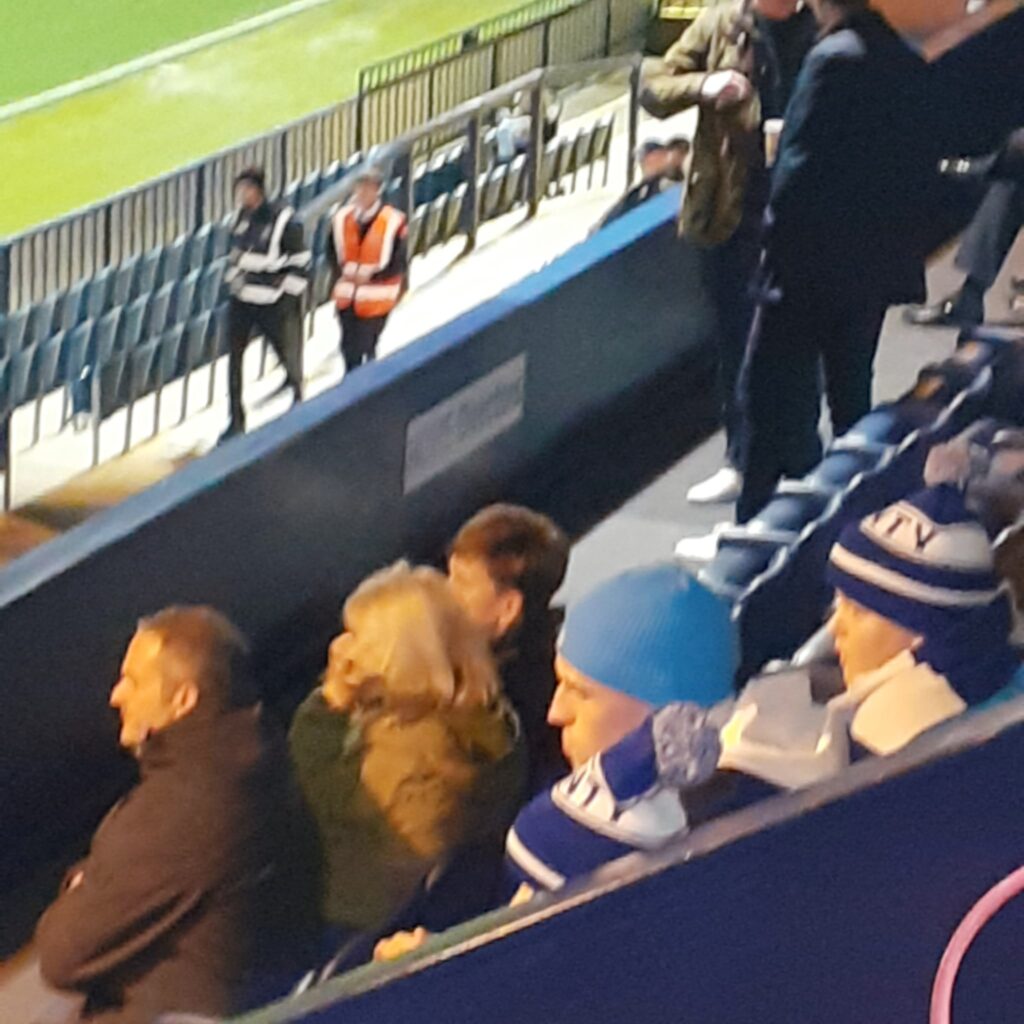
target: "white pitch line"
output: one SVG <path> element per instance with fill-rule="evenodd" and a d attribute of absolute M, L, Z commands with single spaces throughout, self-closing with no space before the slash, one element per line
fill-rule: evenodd
<path fill-rule="evenodd" d="M 330 3 L 334 0 L 294 0 L 284 6 L 153 52 L 93 74 L 31 96 L 0 106 L 0 122 L 111 83 L 125 77 L 249 33 L 290 17 Z"/>

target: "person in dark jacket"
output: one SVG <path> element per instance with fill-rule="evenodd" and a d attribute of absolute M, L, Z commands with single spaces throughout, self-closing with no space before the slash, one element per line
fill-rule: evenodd
<path fill-rule="evenodd" d="M 636 158 L 641 170 L 641 181 L 626 192 L 604 215 L 595 229 L 599 230 L 630 212 L 671 186 L 674 182 L 666 176 L 669 169 L 669 155 L 667 147 L 661 142 L 650 140 L 643 143 L 638 149 Z"/>
<path fill-rule="evenodd" d="M 1017 129 L 999 153 L 981 161 L 965 161 L 967 170 L 957 176 L 971 176 L 980 181 L 990 181 L 983 198 L 961 241 L 954 263 L 966 276 L 960 288 L 953 294 L 931 305 L 912 308 L 906 312 L 909 322 L 925 326 L 949 326 L 970 327 L 985 321 L 984 297 L 994 283 L 1024 223 L 1024 129 Z M 1017 283 L 1016 290 L 1024 291 L 1024 284 Z"/>
<path fill-rule="evenodd" d="M 246 430 L 242 390 L 243 356 L 254 334 L 262 334 L 273 347 L 286 374 L 286 387 L 291 389 L 296 403 L 302 401 L 302 335 L 301 298 L 306 292 L 311 263 L 311 254 L 304 241 L 302 225 L 296 220 L 291 207 L 267 201 L 264 171 L 259 166 L 243 169 L 234 181 L 239 208 L 232 225 L 228 269 L 225 276 L 231 295 L 228 313 L 230 422 L 222 441 Z"/>
<path fill-rule="evenodd" d="M 817 8 L 823 36 L 807 56 L 788 107 L 771 186 L 759 302 L 741 379 L 748 435 L 747 466 L 737 507 L 737 520 L 746 522 L 764 506 L 781 476 L 801 476 L 820 460 L 818 371 L 822 362 L 834 436 L 841 435 L 870 409 L 874 355 L 887 306 L 924 298 L 924 241 L 938 181 L 940 133 L 931 129 L 927 65 L 864 0 L 820 0 Z"/>
<path fill-rule="evenodd" d="M 533 794 L 565 774 L 567 766 L 560 749 L 558 731 L 547 722 L 547 711 L 555 690 L 554 659 L 557 637 L 564 616 L 550 605 L 565 576 L 569 554 L 569 539 L 551 519 L 530 509 L 508 504 L 494 504 L 479 511 L 461 527 L 449 549 L 448 576 L 454 595 L 471 618 L 485 630 L 491 642 L 506 695 L 521 720 L 529 758 L 529 794 Z"/>
<path fill-rule="evenodd" d="M 223 616 L 209 608 L 177 607 L 140 622 L 109 700 L 121 715 L 120 743 L 138 757 L 141 780 L 109 813 L 94 836 L 88 856 L 69 872 L 60 894 L 39 921 L 36 937 L 43 977 L 56 988 L 85 994 L 80 1020 L 95 1024 L 150 1024 L 161 1013 L 173 1011 L 225 1015 L 245 1008 L 250 995 L 266 996 L 261 980 L 265 972 L 284 976 L 305 966 L 316 939 L 316 879 L 309 860 L 316 841 L 290 780 L 284 745 L 253 702 L 242 667 L 245 641 Z"/>

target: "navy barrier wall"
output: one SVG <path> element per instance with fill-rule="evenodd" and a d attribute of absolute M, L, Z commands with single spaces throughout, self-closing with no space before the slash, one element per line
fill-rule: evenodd
<path fill-rule="evenodd" d="M 130 760 L 117 754 L 115 717 L 106 704 L 124 648 L 138 618 L 173 602 L 205 602 L 221 607 L 254 638 L 258 651 L 311 640 L 322 656 L 342 598 L 366 573 L 405 554 L 421 556 L 442 546 L 464 516 L 501 492 L 508 479 L 544 462 L 546 452 L 580 422 L 598 414 L 619 396 L 705 348 L 710 329 L 692 251 L 675 238 L 676 193 L 662 196 L 494 299 L 269 425 L 210 454 L 154 487 L 26 555 L 0 573 L 0 835 L 0 892 L 49 850 L 87 828 L 129 779 Z M 280 685 L 313 686 L 312 677 L 280 680 Z"/>
<path fill-rule="evenodd" d="M 301 996 L 239 1019 L 246 1024 L 373 1024 L 391 1020 L 410 1024 L 625 1024 L 907 1024 L 928 1021 L 932 981 L 951 935 L 977 900 L 1024 863 L 1024 791 L 1018 782 L 1024 758 L 1024 697 L 993 711 L 965 717 L 891 758 L 863 761 L 841 777 L 801 794 L 783 796 L 710 824 L 658 855 L 633 855 L 597 873 L 591 886 L 575 885 L 549 902 L 499 914 L 436 939 L 411 961 L 362 969 Z M 1000 911 L 970 946 L 955 985 L 952 1024 L 1002 1024 L 1024 1018 L 1024 895 Z"/>

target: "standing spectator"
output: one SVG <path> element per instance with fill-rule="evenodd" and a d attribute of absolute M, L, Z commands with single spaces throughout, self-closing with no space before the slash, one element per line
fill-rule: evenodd
<path fill-rule="evenodd" d="M 334 216 L 328 242 L 327 258 L 334 274 L 333 294 L 341 327 L 341 349 L 347 373 L 365 363 L 375 360 L 379 339 L 389 316 L 406 289 L 408 264 L 406 243 L 407 225 L 405 214 L 382 202 L 383 177 L 380 171 L 372 168 L 364 171 L 357 177 L 350 202 L 338 210 Z"/>
<path fill-rule="evenodd" d="M 971 327 L 985 320 L 984 297 L 995 281 L 1024 223 L 1024 175 L 1020 166 L 1024 161 L 1024 129 L 1019 129 L 1013 134 L 1006 148 L 990 169 L 990 173 L 1006 175 L 990 183 L 980 206 L 964 234 L 955 259 L 955 265 L 967 275 L 958 292 L 932 305 L 908 309 L 907 319 L 912 323 L 927 326 L 933 325 Z"/>
<path fill-rule="evenodd" d="M 470 617 L 487 632 L 506 694 L 522 722 L 529 758 L 529 791 L 531 795 L 566 773 L 566 764 L 560 752 L 557 729 L 547 723 L 547 712 L 555 690 L 554 662 L 556 641 L 562 619 L 561 610 L 551 609 L 551 600 L 565 578 L 570 544 L 562 531 L 547 517 L 520 506 L 497 504 L 484 508 L 462 526 L 449 549 L 448 574 L 454 595 Z"/>
<path fill-rule="evenodd" d="M 344 604 L 344 632 L 332 642 L 323 682 L 298 709 L 288 737 L 298 778 L 318 826 L 325 859 L 324 918 L 343 933 L 375 933 L 411 903 L 428 877 L 461 848 L 500 840 L 520 803 L 525 783 L 525 754 L 515 714 L 504 699 L 485 637 L 455 602 L 443 574 L 399 563 L 366 579 Z"/>
<path fill-rule="evenodd" d="M 737 505 L 737 520 L 748 521 L 769 499 L 780 477 L 804 475 L 820 458 L 818 373 L 822 361 L 834 436 L 840 436 L 870 409 L 874 357 L 884 315 L 889 304 L 923 299 L 923 242 L 937 174 L 939 133 L 931 129 L 927 65 L 864 0 L 818 0 L 817 9 L 823 36 L 808 55 L 793 91 L 772 179 L 760 298 L 742 375 L 747 444 L 743 485 Z"/>
<path fill-rule="evenodd" d="M 686 497 L 696 503 L 731 502 L 740 494 L 744 432 L 737 385 L 754 309 L 753 280 L 760 254 L 761 229 L 769 185 L 763 130 L 765 122 L 783 117 L 803 59 L 814 43 L 817 27 L 812 11 L 797 0 L 732 0 L 705 7 L 646 79 L 642 100 L 648 111 L 662 118 L 698 105 L 700 112 L 694 143 L 693 164 L 681 214 L 681 232 L 686 239 L 701 249 L 703 274 L 715 311 L 718 329 L 720 403 L 726 432 L 726 465 L 708 479 L 693 486 Z"/>
<path fill-rule="evenodd" d="M 268 202 L 263 168 L 251 167 L 242 171 L 235 179 L 236 198 L 239 208 L 232 225 L 228 270 L 225 276 L 231 295 L 228 315 L 230 424 L 221 440 L 245 431 L 245 414 L 243 402 L 243 358 L 254 331 L 263 335 L 274 348 L 286 375 L 286 387 L 291 388 L 296 404 L 302 400 L 302 329 L 300 300 L 307 288 L 311 255 L 304 242 L 302 229 L 290 206 Z"/>
<path fill-rule="evenodd" d="M 643 143 L 638 147 L 636 158 L 640 168 L 641 181 L 630 189 L 607 211 L 598 224 L 596 230 L 599 230 L 643 204 L 666 189 L 671 183 L 665 176 L 669 163 L 667 147 L 662 143 L 652 139 Z"/>
<path fill-rule="evenodd" d="M 668 165 L 665 175 L 671 182 L 685 182 L 692 145 L 691 140 L 686 136 L 680 135 L 673 137 L 667 141 L 666 146 L 668 153 Z"/>
<path fill-rule="evenodd" d="M 285 748 L 252 701 L 241 666 L 246 644 L 231 624 L 213 609 L 175 607 L 140 622 L 109 700 L 121 715 L 120 743 L 138 758 L 142 781 L 108 813 L 95 835 L 88 856 L 70 871 L 59 896 L 39 921 L 36 937 L 44 979 L 57 988 L 85 994 L 80 1020 L 96 1024 L 149 1024 L 165 1011 L 226 1015 L 244 1008 L 252 973 L 288 965 L 287 940 L 314 937 L 316 870 L 295 861 L 296 853 L 310 849 L 296 794 L 290 784 Z M 310 951 L 299 942 L 291 952 L 301 967 Z"/>

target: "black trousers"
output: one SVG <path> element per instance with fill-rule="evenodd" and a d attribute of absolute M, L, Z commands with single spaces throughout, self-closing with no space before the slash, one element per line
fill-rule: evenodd
<path fill-rule="evenodd" d="M 728 464 L 740 470 L 745 462 L 745 431 L 743 410 L 739 389 L 740 376 L 755 309 L 753 282 L 761 251 L 756 231 L 747 229 L 743 225 L 725 244 L 701 250 L 702 277 L 714 309 L 717 328 L 717 384 L 722 420 L 726 434 L 726 455 Z"/>
<path fill-rule="evenodd" d="M 746 522 L 765 506 L 782 476 L 799 477 L 810 471 L 823 455 L 818 429 L 820 406 L 819 374 L 822 368 L 834 436 L 840 436 L 870 410 L 873 364 L 887 303 L 880 298 L 825 292 L 779 295 L 758 303 L 741 377 L 741 386 L 747 439 L 743 470 L 743 488 L 736 507 L 737 522 Z"/>
<path fill-rule="evenodd" d="M 387 317 L 371 318 L 359 318 L 350 307 L 337 312 L 341 328 L 341 352 L 344 360 L 346 373 L 366 363 L 376 360 L 376 351 L 380 336 L 387 321 Z"/>
<path fill-rule="evenodd" d="M 263 335 L 273 348 L 285 371 L 288 386 L 292 391 L 296 402 L 302 401 L 302 323 L 300 302 L 292 296 L 283 296 L 278 302 L 271 305 L 261 305 L 242 302 L 234 298 L 230 300 L 228 319 L 229 347 L 229 389 L 231 429 L 241 431 L 245 429 L 245 414 L 243 402 L 243 356 L 254 334 Z"/>
<path fill-rule="evenodd" d="M 955 259 L 956 266 L 965 272 L 968 278 L 983 293 L 993 285 L 1012 246 L 1024 222 L 1024 183 L 1009 181 L 995 181 L 989 187 L 970 224 L 964 234 Z"/>

